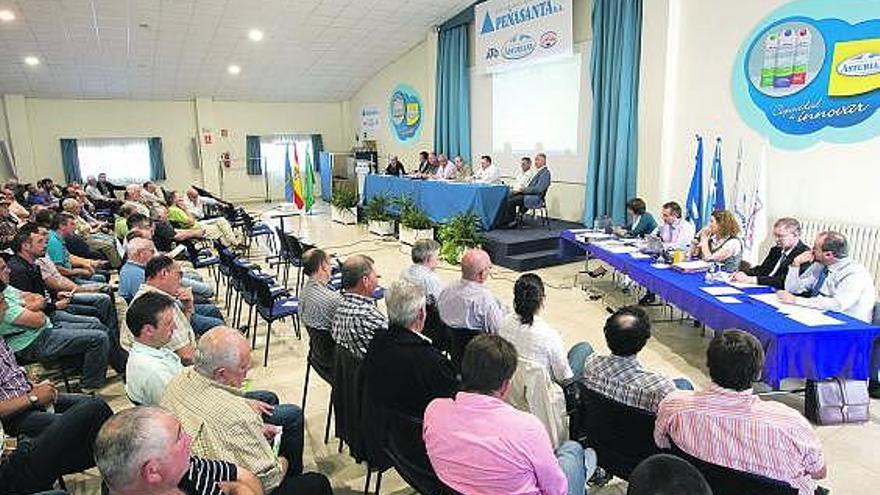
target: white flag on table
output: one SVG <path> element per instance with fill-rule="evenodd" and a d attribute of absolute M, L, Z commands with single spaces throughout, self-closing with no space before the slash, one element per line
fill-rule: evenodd
<path fill-rule="evenodd" d="M 738 141 L 737 163 L 736 168 L 733 201 L 733 213 L 744 233 L 747 226 L 749 211 L 749 206 L 748 189 L 746 185 L 745 171 L 743 170 L 744 160 L 742 139 Z"/>

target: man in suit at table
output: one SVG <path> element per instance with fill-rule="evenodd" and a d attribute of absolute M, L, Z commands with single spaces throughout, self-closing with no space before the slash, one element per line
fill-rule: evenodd
<path fill-rule="evenodd" d="M 736 272 L 733 276 L 733 280 L 737 282 L 749 283 L 773 287 L 780 290 L 785 288 L 785 279 L 788 273 L 789 267 L 796 257 L 811 249 L 800 239 L 801 229 L 800 223 L 795 218 L 783 217 L 775 222 L 773 232 L 776 244 L 769 252 L 761 264 L 744 271 Z M 799 267 L 801 275 L 807 268 L 806 264 Z"/>
<path fill-rule="evenodd" d="M 516 226 L 517 220 L 517 214 L 522 214 L 529 207 L 534 207 L 538 199 L 544 196 L 551 183 L 551 175 L 549 170 L 546 165 L 546 155 L 543 153 L 539 153 L 535 156 L 534 163 L 534 175 L 528 184 L 522 191 L 516 192 L 511 192 L 508 196 L 505 208 L 504 217 L 501 224 L 507 228 L 512 228 Z"/>

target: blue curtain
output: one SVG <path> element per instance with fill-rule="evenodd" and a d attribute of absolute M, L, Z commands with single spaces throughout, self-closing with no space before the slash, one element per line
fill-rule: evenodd
<path fill-rule="evenodd" d="M 635 195 L 637 167 L 637 134 L 640 46 L 642 22 L 642 0 L 594 0 L 592 18 L 593 38 L 591 76 L 593 102 L 591 139 L 587 172 L 584 223 L 591 226 L 596 217 L 608 215 L 618 224 L 625 221 L 625 201 Z"/>
<path fill-rule="evenodd" d="M 151 181 L 162 181 L 166 180 L 166 175 L 163 156 L 162 140 L 158 137 L 153 137 L 148 140 L 149 144 L 150 162 L 150 171 Z"/>
<path fill-rule="evenodd" d="M 439 153 L 445 153 L 451 158 L 459 154 L 468 162 L 471 158 L 470 131 L 470 95 L 468 61 L 468 42 L 467 25 L 464 24 L 440 31 L 438 41 L 435 128 L 434 148 Z"/>
<path fill-rule="evenodd" d="M 77 139 L 60 139 L 62 166 L 66 183 L 76 182 L 82 182 L 78 154 L 77 143 Z"/>
<path fill-rule="evenodd" d="M 320 172 L 320 154 L 323 150 L 323 142 L 321 134 L 311 134 L 312 156 L 312 160 L 313 166 L 316 171 Z"/>
<path fill-rule="evenodd" d="M 260 144 L 260 137 L 248 135 L 246 138 L 246 167 L 248 175 L 262 175 L 261 151 Z"/>

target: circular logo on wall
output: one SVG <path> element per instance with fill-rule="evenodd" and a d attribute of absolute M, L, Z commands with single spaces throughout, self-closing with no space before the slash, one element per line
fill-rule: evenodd
<path fill-rule="evenodd" d="M 423 117 L 423 104 L 420 96 L 414 88 L 405 84 L 400 84 L 393 89 L 389 102 L 389 124 L 396 139 L 404 144 L 417 140 L 420 134 Z"/>

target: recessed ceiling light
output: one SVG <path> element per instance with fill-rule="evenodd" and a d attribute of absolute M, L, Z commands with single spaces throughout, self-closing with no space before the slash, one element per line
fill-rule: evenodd
<path fill-rule="evenodd" d="M 31 66 L 35 66 L 40 64 L 40 61 L 37 57 L 33 56 L 28 56 L 24 58 L 24 63 L 27 65 Z"/>
<path fill-rule="evenodd" d="M 253 29 L 249 31 L 248 36 L 250 40 L 257 42 L 262 40 L 264 35 L 262 31 L 257 29 Z"/>
<path fill-rule="evenodd" d="M 4 10 L 0 10 L 0 21 L 8 22 L 12 21 L 16 18 L 15 14 L 11 11 L 7 9 L 2 9 Z"/>
<path fill-rule="evenodd" d="M 236 75 L 237 75 L 241 72 L 241 68 L 237 65 L 229 65 L 227 69 L 229 74 Z"/>

